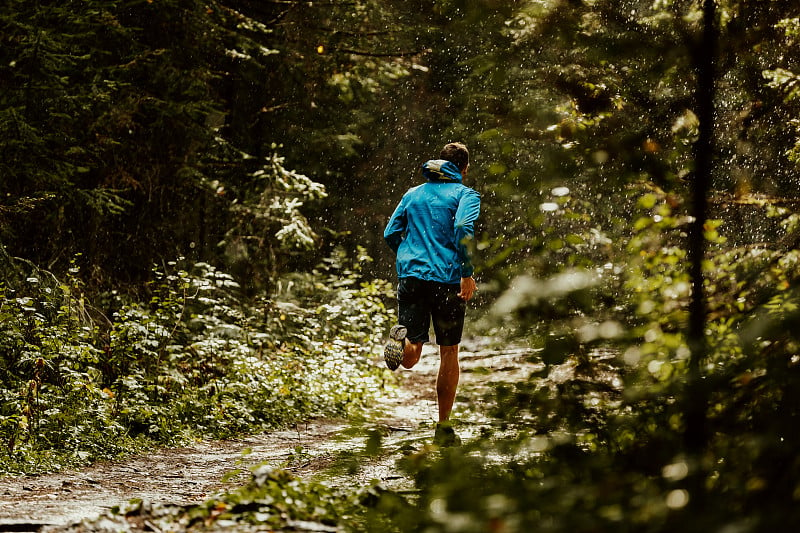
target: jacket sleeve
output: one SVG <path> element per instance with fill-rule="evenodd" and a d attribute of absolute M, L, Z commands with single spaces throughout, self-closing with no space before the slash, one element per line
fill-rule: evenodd
<path fill-rule="evenodd" d="M 474 237 L 474 224 L 480 213 L 480 195 L 474 190 L 469 188 L 465 188 L 465 192 L 461 198 L 456 212 L 454 224 L 455 238 L 461 266 L 461 277 L 471 277 L 474 271 L 467 245 Z"/>
<path fill-rule="evenodd" d="M 407 223 L 405 211 L 405 196 L 403 198 L 390 218 L 384 231 L 384 239 L 388 245 L 393 251 L 396 254 L 403 239 Z"/>

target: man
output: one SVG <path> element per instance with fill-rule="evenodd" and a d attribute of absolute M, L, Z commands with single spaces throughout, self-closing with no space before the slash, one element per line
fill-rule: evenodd
<path fill-rule="evenodd" d="M 480 213 L 480 194 L 461 183 L 469 168 L 469 151 L 463 143 L 449 143 L 442 150 L 439 159 L 426 161 L 421 168 L 428 182 L 406 191 L 384 230 L 384 238 L 396 255 L 396 267 L 399 280 L 398 287 L 399 324 L 392 328 L 384 353 L 387 366 L 394 371 L 400 364 L 409 370 L 419 361 L 424 343 L 429 341 L 429 328 L 432 321 L 437 343 L 440 347 L 440 363 L 436 385 L 439 421 L 434 440 L 441 443 L 453 443 L 458 439 L 447 422 L 453 406 L 460 373 L 458 355 L 463 329 L 466 304 L 477 288 L 466 243 L 474 237 L 474 224 Z"/>

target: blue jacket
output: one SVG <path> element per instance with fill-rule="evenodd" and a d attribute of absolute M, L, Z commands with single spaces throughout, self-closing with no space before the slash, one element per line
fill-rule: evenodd
<path fill-rule="evenodd" d="M 384 231 L 384 239 L 396 254 L 396 267 L 399 279 L 408 277 L 451 284 L 460 283 L 460 278 L 472 276 L 473 269 L 465 242 L 474 237 L 474 223 L 480 212 L 480 195 L 474 190 L 462 184 L 462 175 L 454 163 L 443 160 L 430 160 L 423 164 L 422 171 L 428 182 L 408 190 L 393 213 Z"/>

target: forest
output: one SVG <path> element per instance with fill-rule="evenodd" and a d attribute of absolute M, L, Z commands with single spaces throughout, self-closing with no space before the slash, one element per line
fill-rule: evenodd
<path fill-rule="evenodd" d="M 383 366 L 382 347 L 396 316 L 394 257 L 383 240 L 383 228 L 404 191 L 421 182 L 420 165 L 452 140 L 470 147 L 471 169 L 464 182 L 481 194 L 481 212 L 470 248 L 480 288 L 468 311 L 467 335 L 531 349 L 535 373 L 487 392 L 491 422 L 459 447 L 418 449 L 398 466 L 414 481 L 408 491 L 371 486 L 336 489 L 283 472 L 255 470 L 251 483 L 178 519 L 174 531 L 211 531 L 220 519 L 242 531 L 296 531 L 297 519 L 336 531 L 561 532 L 694 531 L 731 533 L 791 531 L 800 526 L 800 8 L 791 0 L 5 0 L 0 21 L 0 476 L 31 476 L 202 439 L 222 439 L 263 432 L 313 418 L 353 416 L 399 378 Z M 568 364 L 575 376 L 555 383 L 550 373 Z M 372 436 L 371 454 L 381 454 L 381 436 Z"/>

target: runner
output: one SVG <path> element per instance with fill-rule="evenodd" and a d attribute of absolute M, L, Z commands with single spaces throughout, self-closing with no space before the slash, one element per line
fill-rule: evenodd
<path fill-rule="evenodd" d="M 474 237 L 474 224 L 480 213 L 480 194 L 461 183 L 469 168 L 469 151 L 463 143 L 448 143 L 442 150 L 439 159 L 426 161 L 422 166 L 422 174 L 428 181 L 407 191 L 392 215 L 384 231 L 384 238 L 397 257 L 399 324 L 391 329 L 384 355 L 387 366 L 393 371 L 400 365 L 410 370 L 420 360 L 423 344 L 429 341 L 429 329 L 432 321 L 436 342 L 440 348 L 440 363 L 436 385 L 439 419 L 433 441 L 443 445 L 456 444 L 459 440 L 448 421 L 453 405 L 460 374 L 458 358 L 467 301 L 471 299 L 476 288 L 472 266 L 466 243 Z"/>

